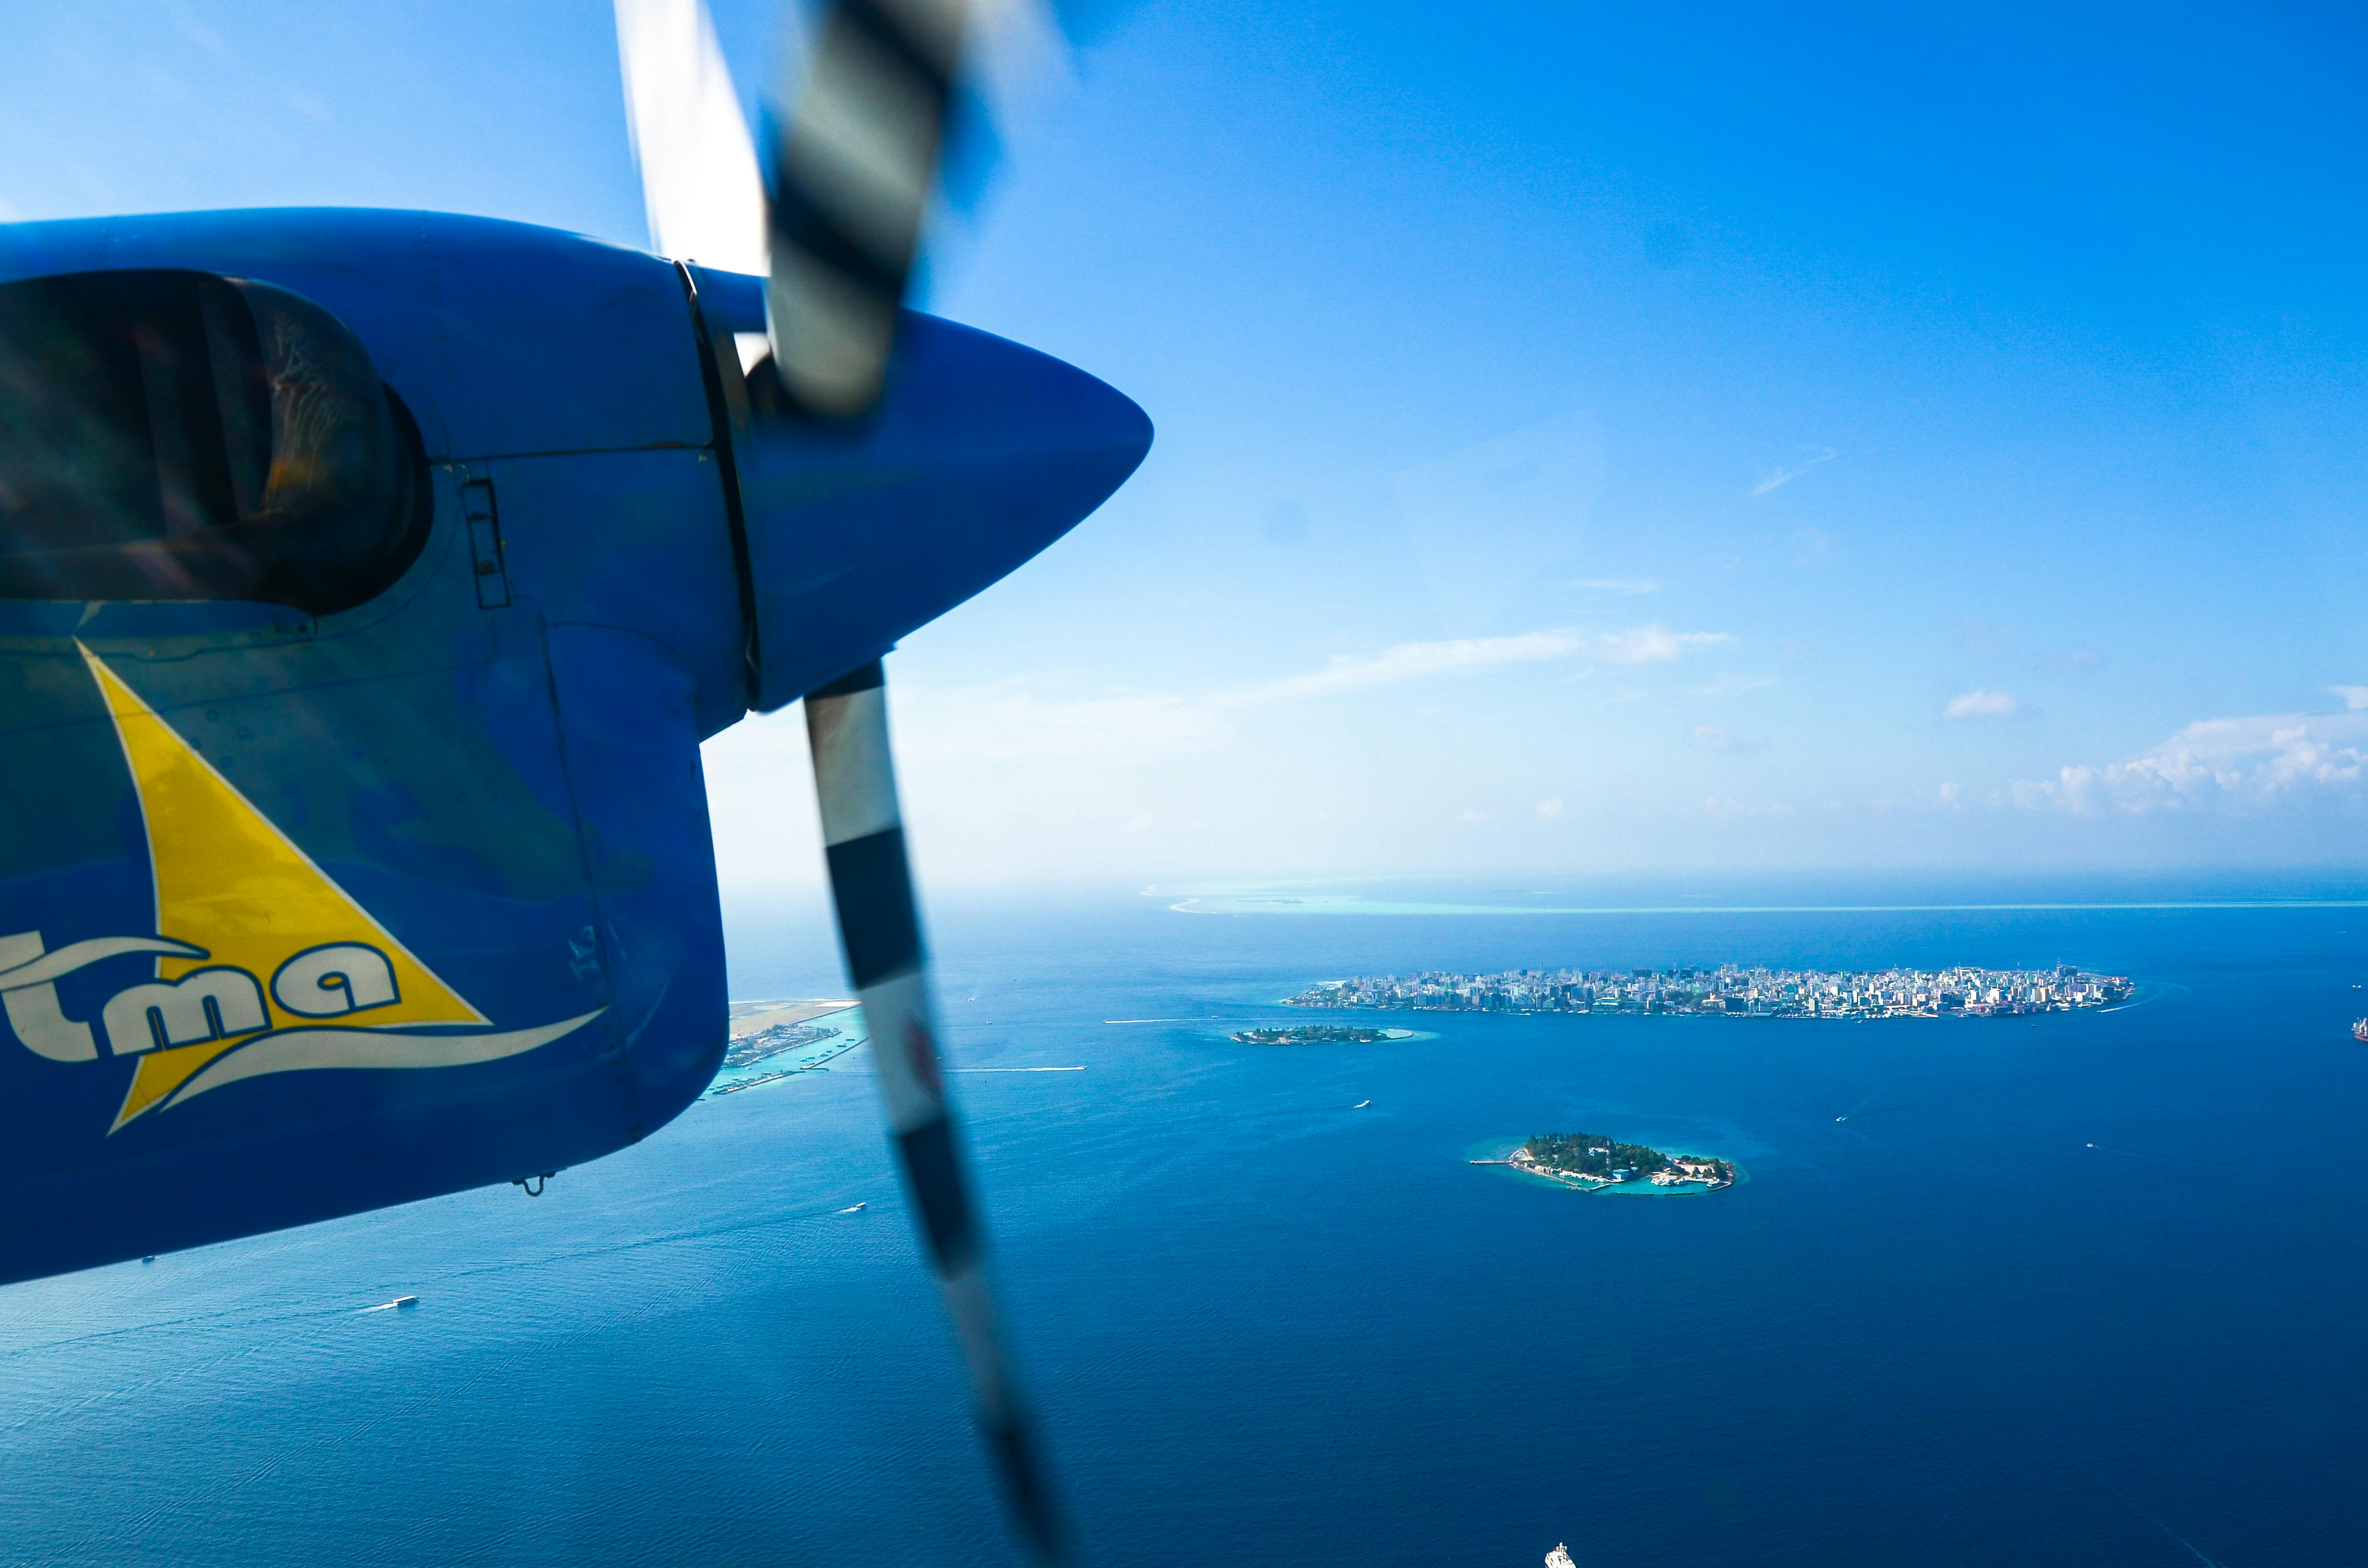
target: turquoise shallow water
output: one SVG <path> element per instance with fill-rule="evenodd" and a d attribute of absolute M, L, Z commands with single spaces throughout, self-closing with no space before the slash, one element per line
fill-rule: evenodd
<path fill-rule="evenodd" d="M 2368 1200 L 2348 1156 L 2368 1109 L 2368 1053 L 2348 1036 L 2368 977 L 2368 918 L 2347 907 L 1194 919 L 1152 898 L 936 911 L 951 1050 L 962 1068 L 1083 1067 L 960 1075 L 1018 1337 L 1090 1562 L 1534 1563 L 1560 1539 L 1587 1564 L 1645 1557 L 1769 1563 L 2340 1563 L 2368 1555 L 2368 1518 L 2349 1435 L 2368 1396 L 2355 1320 L 2368 1284 Z M 906 1228 L 860 1051 L 819 1072 L 700 1104 L 637 1150 L 559 1176 L 541 1200 L 507 1188 L 0 1292 L 0 1562 L 1002 1562 L 1002 1535 L 962 1412 L 959 1371 Z M 1234 1045 L 1226 1029 L 1290 1020 L 1273 1000 L 1311 981 L 1365 970 L 1712 962 L 2077 964 L 2140 977 L 2151 1000 L 2108 1016 L 1832 1026 L 1724 1020 L 1425 1017 L 1417 1040 L 1290 1050 Z M 1737 1160 L 1751 1179 L 1683 1202 L 1620 1203 L 1465 1164 L 1474 1145 L 1576 1126 Z M 734 921 L 744 994 L 828 994 L 838 984 L 825 928 L 761 913 Z M 416 1312 L 363 1311 L 408 1291 Z"/>

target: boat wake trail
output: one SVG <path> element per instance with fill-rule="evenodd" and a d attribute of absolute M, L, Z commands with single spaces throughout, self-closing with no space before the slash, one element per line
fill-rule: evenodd
<path fill-rule="evenodd" d="M 2138 995 L 2129 1002 L 2100 1009 L 2100 1014 L 2129 1010 L 2171 997 L 2186 995 L 2192 994 L 2192 987 L 2175 983 L 2160 983 L 2142 986 Z"/>
<path fill-rule="evenodd" d="M 1843 1122 L 1858 1116 L 1879 1098 L 1888 1085 L 1884 1085 L 1872 1092 L 1847 1112 L 1835 1118 L 1836 1122 Z"/>
<path fill-rule="evenodd" d="M 1315 1118 L 1334 1116 L 1345 1111 L 1368 1109 L 1373 1103 L 1369 1097 L 1359 1101 L 1344 1105 L 1338 1102 L 1320 1104 L 1275 1107 L 1238 1113 L 1234 1119 L 1244 1120 L 1292 1118 Z"/>
<path fill-rule="evenodd" d="M 1015 1073 L 1058 1073 L 1079 1072 L 1086 1070 L 1084 1065 L 998 1067 L 941 1068 L 940 1072 L 979 1074 Z"/>
<path fill-rule="evenodd" d="M 2207 1568 L 2224 1568 L 2224 1566 L 2170 1527 L 2168 1523 L 2141 1507 L 2120 1490 L 2093 1471 L 2087 1471 L 2092 1479 L 2129 1510 L 2188 1552 Z"/>

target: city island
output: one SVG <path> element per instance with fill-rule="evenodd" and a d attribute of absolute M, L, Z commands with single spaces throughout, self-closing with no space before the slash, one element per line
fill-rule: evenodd
<path fill-rule="evenodd" d="M 1521 1172 L 1588 1191 L 1644 1179 L 1657 1187 L 1700 1186 L 1706 1191 L 1733 1186 L 1736 1175 L 1731 1163 L 1705 1155 L 1670 1154 L 1644 1145 L 1625 1143 L 1600 1134 L 1580 1133 L 1538 1135 L 1528 1140 L 1506 1160 L 1473 1160 L 1474 1165 L 1505 1165 Z"/>
<path fill-rule="evenodd" d="M 1354 1043 L 1361 1044 L 1411 1038 L 1411 1030 L 1319 1025 L 1307 1025 L 1282 1028 L 1254 1028 L 1234 1033 L 1230 1038 L 1236 1042 L 1263 1045 Z"/>
<path fill-rule="evenodd" d="M 1310 1008 L 1492 1012 L 1535 1014 L 1690 1015 L 1866 1020 L 1895 1017 L 2002 1017 L 2096 1008 L 2128 1001 L 2135 992 L 2130 978 L 2089 973 L 2066 964 L 2049 970 L 2005 971 L 1960 966 L 1941 970 L 1820 971 L 1725 966 L 1593 971 L 1524 970 L 1482 975 L 1431 971 L 1325 982 L 1284 1000 L 1284 1005 Z"/>

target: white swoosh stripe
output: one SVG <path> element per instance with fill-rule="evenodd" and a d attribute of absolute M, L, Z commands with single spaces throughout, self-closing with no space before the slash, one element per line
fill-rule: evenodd
<path fill-rule="evenodd" d="M 565 1036 L 598 1017 L 605 1008 L 560 1022 L 522 1030 L 490 1033 L 413 1033 L 347 1028 L 293 1028 L 262 1034 L 216 1059 L 191 1077 L 166 1101 L 166 1109 L 211 1089 L 247 1078 L 282 1072 L 343 1068 L 393 1069 L 446 1067 L 493 1061 L 529 1051 Z"/>
<path fill-rule="evenodd" d="M 47 983 L 108 958 L 132 953 L 152 953 L 177 957 L 201 959 L 209 956 L 206 949 L 170 939 L 154 937 L 119 937 L 83 939 L 0 972 L 0 991 L 18 989 Z"/>

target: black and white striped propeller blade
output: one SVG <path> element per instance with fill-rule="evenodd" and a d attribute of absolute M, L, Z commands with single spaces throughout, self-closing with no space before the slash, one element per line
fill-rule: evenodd
<path fill-rule="evenodd" d="M 1060 1536 L 1031 1426 L 1003 1345 L 984 1267 L 984 1238 L 959 1148 L 938 1060 L 926 962 L 889 748 L 883 672 L 877 661 L 806 697 L 804 705 L 837 915 L 849 976 L 860 997 L 894 1142 L 928 1251 L 968 1365 L 980 1419 L 1022 1535 L 1044 1561 L 1059 1557 Z"/>
<path fill-rule="evenodd" d="M 806 415 L 834 421 L 860 415 L 877 403 L 944 148 L 957 70 L 974 0 L 834 0 L 768 114 L 761 161 L 750 137 L 702 0 L 614 0 L 631 129 L 655 245 L 667 256 L 767 278 L 768 335 L 775 369 L 789 402 Z"/>
<path fill-rule="evenodd" d="M 944 144 L 955 72 L 972 7 L 971 0 L 837 0 L 825 15 L 798 83 L 771 121 L 766 185 L 768 237 L 768 324 L 775 365 L 789 398 L 810 414 L 835 419 L 860 415 L 879 397 Z"/>
<path fill-rule="evenodd" d="M 768 334 L 774 368 L 795 411 L 826 420 L 859 416 L 877 402 L 942 148 L 954 74 L 973 0 L 837 0 L 826 8 L 801 76 L 771 119 L 763 174 L 702 0 L 615 0 L 628 111 L 655 244 L 668 256 L 767 278 Z M 889 752 L 882 668 L 876 661 L 804 699 L 837 914 L 849 973 L 862 999 L 892 1134 L 925 1244 L 962 1345 L 983 1426 L 1024 1539 L 1045 1561 L 1056 1559 L 1061 1537 L 1031 1427 L 1003 1346 L 983 1267 L 983 1237 L 939 1071 L 921 937 Z"/>

